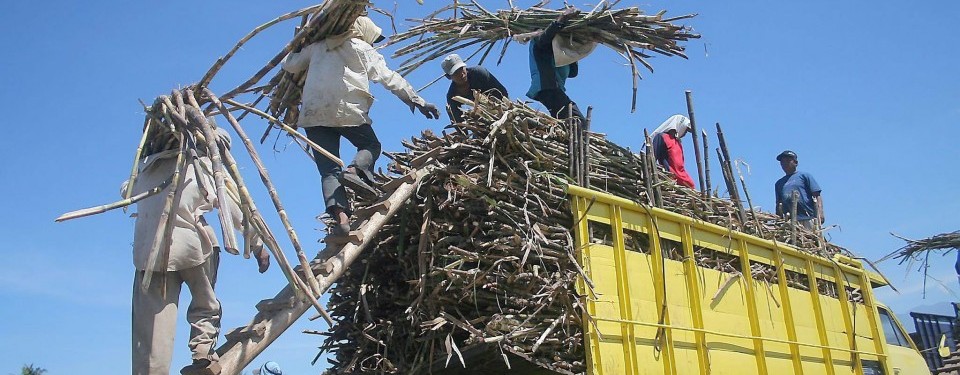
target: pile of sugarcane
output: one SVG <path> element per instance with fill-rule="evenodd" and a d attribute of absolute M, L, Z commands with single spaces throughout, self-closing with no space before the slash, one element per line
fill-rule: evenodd
<path fill-rule="evenodd" d="M 790 237 L 786 222 L 773 215 L 750 211 L 747 222 L 740 223 L 732 202 L 677 185 L 661 168 L 649 165 L 645 159 L 593 132 L 573 142 L 568 125 L 521 104 L 480 96 L 464 122 L 451 125 L 441 136 L 428 132 L 403 143 L 410 151 L 391 154 L 390 171 L 401 174 L 429 164 L 436 168 L 396 216 L 381 231 L 374 246 L 361 262 L 355 263 L 331 290 L 329 311 L 337 322 L 320 349 L 332 353 L 330 374 L 381 373 L 401 374 L 420 373 L 430 368 L 470 365 L 469 353 L 480 347 L 505 359 L 520 357 L 560 374 L 585 372 L 581 301 L 573 286 L 578 277 L 586 277 L 578 264 L 571 231 L 574 223 L 564 185 L 586 179 L 591 187 L 651 206 L 656 194 L 666 209 L 739 230 L 783 241 Z M 727 259 L 717 259 L 714 252 L 697 257 L 698 264 L 734 274 L 740 271 Z M 802 250 L 828 256 L 843 249 L 833 246 L 821 247 L 814 233 L 801 231 L 799 235 L 811 246 Z M 589 151 L 578 159 L 585 161 L 587 176 L 571 175 L 571 156 L 588 147 Z M 754 267 L 747 271 L 760 280 L 776 280 L 773 268 Z M 603 230 L 595 230 L 590 241 L 605 241 Z"/>
<path fill-rule="evenodd" d="M 527 42 L 541 33 L 560 15 L 561 11 L 535 7 L 524 9 L 514 8 L 493 13 L 474 1 L 463 3 L 455 0 L 453 4 L 440 9 L 426 18 L 412 21 L 419 23 L 407 31 L 393 35 L 390 44 L 406 44 L 395 52 L 394 57 L 408 57 L 397 71 L 405 75 L 428 62 L 464 48 L 479 44 L 479 48 L 471 56 L 483 51 L 480 61 L 482 63 L 497 43 L 502 41 L 499 60 L 503 58 L 511 41 Z M 572 38 L 580 43 L 593 42 L 607 46 L 625 58 L 631 66 L 635 103 L 637 80 L 640 76 L 638 62 L 652 72 L 654 67 L 646 60 L 652 56 L 647 51 L 667 56 L 680 56 L 686 58 L 683 47 L 677 43 L 700 37 L 688 27 L 674 24 L 674 22 L 692 18 L 695 14 L 664 18 L 665 10 L 651 16 L 636 7 L 614 9 L 615 2 L 601 1 L 596 7 L 573 18 L 560 33 L 558 38 Z"/>

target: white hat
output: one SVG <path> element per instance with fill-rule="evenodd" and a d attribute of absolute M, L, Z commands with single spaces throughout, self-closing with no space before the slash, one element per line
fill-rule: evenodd
<path fill-rule="evenodd" d="M 572 35 L 557 35 L 552 42 L 554 54 L 555 66 L 559 67 L 571 64 L 584 58 L 590 54 L 596 48 L 597 42 L 581 42 L 574 39 Z"/>
<path fill-rule="evenodd" d="M 467 66 L 460 57 L 459 55 L 455 54 L 451 54 L 444 58 L 441 64 L 442 69 L 447 76 L 453 75 L 457 71 L 461 68 Z"/>
<path fill-rule="evenodd" d="M 382 35 L 382 29 L 375 24 L 371 19 L 365 16 L 359 16 L 353 27 L 359 38 L 371 45 L 379 40 Z"/>

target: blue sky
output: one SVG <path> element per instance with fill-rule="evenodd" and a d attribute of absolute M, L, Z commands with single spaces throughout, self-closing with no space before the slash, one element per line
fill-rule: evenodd
<path fill-rule="evenodd" d="M 677 1 L 623 2 L 621 6 L 637 4 L 651 13 L 667 8 L 669 14 L 700 13 L 688 23 L 704 36 L 687 44 L 689 59 L 657 57 L 651 60 L 656 70 L 640 82 L 637 113 L 630 113 L 629 67 L 617 56 L 602 48 L 581 64 L 581 76 L 568 82 L 569 95 L 583 108 L 594 106 L 593 128 L 626 147 L 638 148 L 643 128 L 652 129 L 672 113 L 685 113 L 684 89 L 693 89 L 698 123 L 713 134 L 713 123 L 722 123 L 733 157 L 751 165 L 747 179 L 754 204 L 771 210 L 773 182 L 783 174 L 773 156 L 787 148 L 799 153 L 800 169 L 812 173 L 824 189 L 825 207 L 832 240 L 869 259 L 876 259 L 904 245 L 891 232 L 915 239 L 960 228 L 956 140 L 960 138 L 960 83 L 955 66 L 960 54 L 952 36 L 960 35 L 960 3 L 949 1 L 911 2 L 815 2 L 737 1 Z M 115 200 L 132 163 L 143 117 L 137 98 L 147 101 L 200 78 L 211 64 L 252 28 L 282 13 L 311 4 L 303 1 L 204 1 L 132 2 L 114 1 L 7 2 L 0 17 L 0 109 L 5 113 L 0 166 L 3 250 L 0 283 L 0 373 L 16 372 L 23 363 L 35 363 L 55 374 L 124 373 L 129 367 L 129 304 L 133 270 L 130 258 L 133 220 L 119 211 L 59 224 L 52 222 L 59 213 Z M 284 138 L 273 138 L 259 149 L 301 237 L 309 244 L 320 238 L 314 217 L 322 210 L 318 174 L 307 158 Z M 253 304 L 282 288 L 284 278 L 275 267 L 264 275 L 256 274 L 254 261 L 224 256 L 217 290 L 224 307 L 224 330 L 245 324 L 254 313 Z M 929 274 L 951 286 L 950 293 L 930 280 L 925 301 L 921 297 L 922 277 L 914 269 L 888 262 L 880 266 L 902 293 L 880 290 L 879 297 L 899 312 L 958 298 L 952 257 L 936 258 Z M 429 128 L 437 132 L 447 123 L 414 116 L 384 89 L 375 86 L 374 126 L 386 150 L 400 150 L 399 140 Z M 214 91 L 225 92 L 251 76 L 292 36 L 292 23 L 271 29 L 249 43 L 212 84 Z M 302 320 L 256 361 L 275 360 L 293 374 L 319 373 L 323 367 L 310 365 L 320 338 L 298 333 L 304 329 L 323 329 L 323 323 Z M 523 94 L 529 85 L 526 49 L 514 43 L 502 65 L 485 64 L 506 85 L 513 99 Z M 407 78 L 419 88 L 439 75 L 439 63 L 431 63 Z M 433 10 L 409 0 L 399 0 L 397 21 Z M 186 324 L 180 323 L 174 369 L 187 364 Z M 430 101 L 440 104 L 448 83 L 444 80 L 421 93 Z M 243 152 L 236 152 L 251 186 L 258 186 L 254 168 Z M 244 121 L 247 132 L 258 137 L 265 124 L 252 118 Z M 270 206 L 262 187 L 254 190 L 265 213 Z M 483 1 L 486 8 L 505 8 L 506 1 Z M 376 6 L 392 10 L 394 3 L 375 1 Z M 389 31 L 385 17 L 373 17 Z M 688 161 L 694 158 L 687 142 Z M 515 1 L 522 7 L 533 1 Z"/>

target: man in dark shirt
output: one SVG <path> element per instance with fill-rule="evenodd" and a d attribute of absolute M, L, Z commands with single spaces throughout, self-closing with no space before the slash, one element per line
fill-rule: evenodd
<path fill-rule="evenodd" d="M 786 175 L 776 182 L 775 187 L 777 214 L 784 218 L 792 211 L 793 201 L 793 193 L 798 192 L 798 198 L 796 203 L 797 209 L 796 214 L 798 222 L 807 229 L 814 230 L 825 220 L 822 200 L 821 189 L 813 177 L 809 173 L 797 171 L 798 161 L 797 154 L 789 150 L 785 150 L 776 157 Z"/>
<path fill-rule="evenodd" d="M 453 99 L 456 95 L 471 100 L 475 100 L 474 90 L 479 91 L 484 94 L 500 98 L 509 97 L 506 88 L 486 69 L 480 66 L 467 67 L 458 54 L 451 54 L 442 61 L 441 66 L 447 78 L 452 81 L 446 95 L 447 103 L 450 108 L 452 120 L 459 123 L 463 120 L 462 116 L 461 103 Z"/>
<path fill-rule="evenodd" d="M 572 115 L 583 123 L 585 119 L 576 104 L 565 93 L 565 79 L 576 77 L 578 73 L 578 64 L 574 62 L 568 65 L 556 66 L 553 41 L 559 31 L 563 29 L 571 19 L 581 12 L 573 8 L 566 8 L 557 19 L 540 35 L 533 39 L 530 49 L 530 56 L 531 86 L 527 93 L 528 97 L 542 103 L 549 110 L 550 115 L 558 119 L 566 119 L 572 106 Z"/>

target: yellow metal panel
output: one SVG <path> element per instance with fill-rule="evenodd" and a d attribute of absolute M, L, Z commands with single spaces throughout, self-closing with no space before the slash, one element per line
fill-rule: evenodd
<path fill-rule="evenodd" d="M 575 231 L 578 254 L 588 275 L 595 285 L 592 295 L 583 281 L 577 284 L 585 296 L 585 335 L 589 374 L 832 374 L 862 374 L 859 361 L 852 361 L 854 357 L 886 359 L 880 340 L 869 277 L 855 260 L 843 260 L 843 264 L 800 252 L 790 246 L 758 238 L 670 212 L 649 207 L 605 194 L 571 186 L 572 206 L 577 222 Z M 695 248 L 706 248 L 736 259 L 740 269 L 749 270 L 752 261 L 775 268 L 778 282 L 772 284 L 752 280 L 750 273 L 732 278 L 729 274 L 695 265 Z M 587 244 L 590 221 L 611 224 L 611 246 Z M 624 230 L 647 234 L 649 247 L 641 252 L 625 250 Z M 660 239 L 680 242 L 684 261 L 664 259 Z M 847 304 L 846 287 L 862 289 L 867 304 Z M 839 298 L 824 296 L 818 292 L 818 279 L 834 283 Z M 851 340 L 854 330 L 859 337 Z"/>

